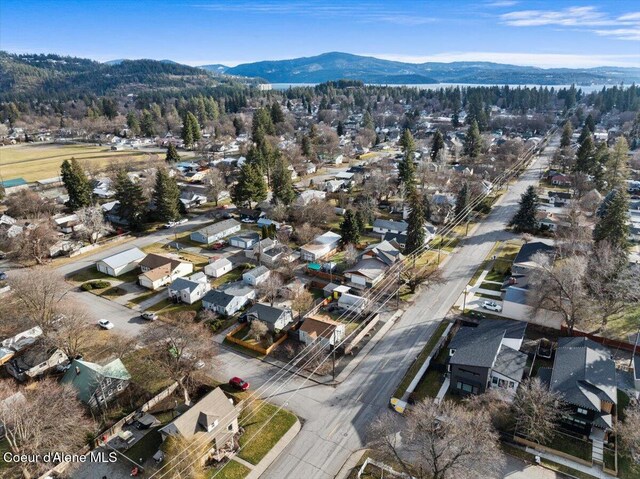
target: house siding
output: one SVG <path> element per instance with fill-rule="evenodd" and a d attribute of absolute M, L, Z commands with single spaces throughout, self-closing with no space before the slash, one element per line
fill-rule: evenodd
<path fill-rule="evenodd" d="M 450 391 L 456 394 L 465 396 L 471 394 L 481 394 L 486 392 L 489 375 L 489 368 L 485 368 L 465 365 L 451 365 L 451 378 Z M 468 391 L 459 387 L 461 384 L 476 388 L 475 390 Z"/>

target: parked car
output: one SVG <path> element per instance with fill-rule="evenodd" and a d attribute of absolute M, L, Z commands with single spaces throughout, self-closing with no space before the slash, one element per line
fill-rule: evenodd
<path fill-rule="evenodd" d="M 176 226 L 176 222 L 172 222 L 174 221 L 170 222 L 169 222 L 163 225 L 163 228 L 167 229 L 174 228 L 172 227 Z"/>
<path fill-rule="evenodd" d="M 255 223 L 255 221 L 249 218 L 244 218 L 240 220 L 242 221 L 240 222 L 247 223 Z"/>
<path fill-rule="evenodd" d="M 481 306 L 485 309 L 493 311 L 500 312 L 502 311 L 502 306 L 498 305 L 496 302 L 492 301 L 484 301 Z"/>
<path fill-rule="evenodd" d="M 224 243 L 226 242 L 218 242 L 211 245 L 211 249 L 215 250 L 219 250 L 224 248 L 226 244 Z"/>
<path fill-rule="evenodd" d="M 8 276 L 7 276 L 6 272 L 0 272 L 0 280 L 7 280 Z"/>
<path fill-rule="evenodd" d="M 98 323 L 99 327 L 106 330 L 109 330 L 114 328 L 114 324 L 108 320 L 104 319 L 100 319 Z"/>
<path fill-rule="evenodd" d="M 175 223 L 176 225 L 180 225 L 185 224 L 188 222 L 188 218 L 184 218 L 177 220 Z"/>
<path fill-rule="evenodd" d="M 554 346 L 553 342 L 545 338 L 540 338 L 537 349 L 537 355 L 540 357 L 550 359 L 553 354 L 553 346 Z"/>
<path fill-rule="evenodd" d="M 141 317 L 146 320 L 154 321 L 158 319 L 158 315 L 156 313 L 148 311 L 141 313 Z"/>
<path fill-rule="evenodd" d="M 250 386 L 251 385 L 247 382 L 238 377 L 234 377 L 229 380 L 229 385 L 230 385 L 235 388 L 242 391 L 246 391 Z"/>

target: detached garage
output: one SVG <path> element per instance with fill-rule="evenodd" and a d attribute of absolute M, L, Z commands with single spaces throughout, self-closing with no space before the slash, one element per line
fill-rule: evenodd
<path fill-rule="evenodd" d="M 110 256 L 98 261 L 96 265 L 98 271 L 107 275 L 115 277 L 133 270 L 137 268 L 140 261 L 146 257 L 146 254 L 139 249 L 134 247 L 120 253 Z"/>

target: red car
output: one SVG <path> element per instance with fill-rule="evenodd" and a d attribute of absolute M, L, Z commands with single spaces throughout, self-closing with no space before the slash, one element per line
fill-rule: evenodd
<path fill-rule="evenodd" d="M 218 243 L 214 243 L 211 247 L 211 249 L 215 250 L 219 250 L 224 248 L 225 247 L 225 243 L 223 242 L 216 242 Z"/>
<path fill-rule="evenodd" d="M 242 391 L 246 391 L 250 386 L 251 385 L 247 382 L 238 377 L 234 377 L 229 380 L 229 384 L 233 387 L 237 389 Z"/>

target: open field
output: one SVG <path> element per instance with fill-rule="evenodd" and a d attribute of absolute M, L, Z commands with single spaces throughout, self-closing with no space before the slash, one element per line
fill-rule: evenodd
<path fill-rule="evenodd" d="M 5 180 L 21 177 L 28 181 L 34 181 L 59 176 L 61 163 L 66 159 L 74 157 L 86 168 L 91 170 L 104 168 L 110 163 L 115 161 L 129 159 L 133 161 L 141 161 L 149 157 L 150 152 L 135 150 L 111 151 L 109 146 L 99 146 L 79 144 L 67 145 L 45 144 L 23 144 L 0 147 L 0 167 L 2 171 L 2 175 Z"/>

